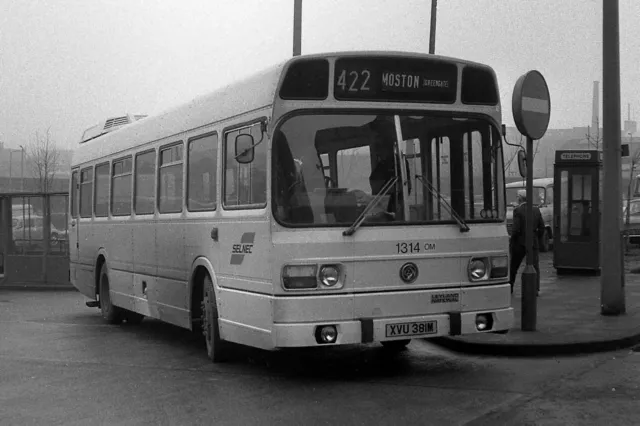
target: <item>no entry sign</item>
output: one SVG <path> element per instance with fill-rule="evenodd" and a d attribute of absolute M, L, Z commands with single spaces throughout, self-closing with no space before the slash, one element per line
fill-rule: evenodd
<path fill-rule="evenodd" d="M 536 140 L 542 138 L 546 131 L 549 123 L 550 115 L 550 97 L 547 84 L 544 78 L 540 72 L 534 70 L 528 72 L 520 77 L 517 81 L 514 88 L 512 99 L 512 110 L 515 123 L 520 133 L 532 139 Z"/>

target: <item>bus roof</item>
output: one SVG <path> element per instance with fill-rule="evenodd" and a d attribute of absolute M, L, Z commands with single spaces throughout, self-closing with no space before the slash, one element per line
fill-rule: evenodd
<path fill-rule="evenodd" d="M 187 103 L 135 122 L 100 137 L 81 144 L 73 151 L 72 166 L 92 159 L 114 154 L 139 145 L 178 135 L 188 130 L 196 129 L 235 115 L 267 106 L 273 103 L 274 96 L 283 62 L 264 71 L 205 95 L 198 97 Z"/>
<path fill-rule="evenodd" d="M 283 62 L 293 62 L 302 59 L 321 58 L 338 57 L 367 56 L 375 57 L 376 56 L 393 56 L 411 58 L 430 58 L 438 60 L 447 61 L 468 65 L 488 66 L 486 64 L 454 57 L 419 52 L 403 51 L 368 50 L 362 51 L 336 51 L 302 55 L 294 57 Z"/>
<path fill-rule="evenodd" d="M 377 56 L 419 58 L 446 61 L 463 65 L 475 65 L 487 67 L 487 65 L 451 57 L 421 53 L 396 51 L 347 51 L 302 55 L 290 58 L 234 83 L 200 96 L 191 101 L 127 125 L 79 144 L 73 153 L 72 166 L 103 157 L 116 154 L 131 148 L 181 134 L 247 112 L 270 106 L 274 101 L 277 87 L 283 76 L 283 69 L 298 61 L 316 58 L 349 57 L 373 57 Z"/>

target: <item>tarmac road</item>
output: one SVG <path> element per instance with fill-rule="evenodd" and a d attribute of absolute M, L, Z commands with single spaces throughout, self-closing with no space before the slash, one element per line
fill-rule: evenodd
<path fill-rule="evenodd" d="M 586 357 L 515 359 L 466 356 L 452 353 L 421 340 L 414 340 L 407 350 L 391 358 L 377 345 L 364 345 L 326 350 L 298 350 L 272 353 L 238 346 L 233 362 L 213 365 L 206 358 L 201 340 L 188 331 L 147 319 L 139 326 L 110 326 L 103 323 L 98 310 L 84 306 L 84 297 L 74 291 L 46 292 L 0 290 L 0 425 L 85 425 L 89 424 L 156 425 L 208 424 L 227 425 L 379 425 L 526 424 L 636 424 L 639 416 L 640 353 L 600 354 Z"/>

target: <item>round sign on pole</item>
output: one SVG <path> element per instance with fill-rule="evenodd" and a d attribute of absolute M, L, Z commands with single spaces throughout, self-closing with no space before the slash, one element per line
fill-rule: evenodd
<path fill-rule="evenodd" d="M 516 126 L 520 133 L 532 139 L 537 140 L 543 137 L 548 127 L 550 116 L 550 97 L 548 87 L 544 78 L 540 72 L 534 70 L 526 73 L 519 78 L 515 85 L 512 98 L 512 110 L 514 119 Z"/>

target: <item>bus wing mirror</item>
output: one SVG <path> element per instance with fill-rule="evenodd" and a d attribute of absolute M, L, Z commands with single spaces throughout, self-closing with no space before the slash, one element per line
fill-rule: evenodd
<path fill-rule="evenodd" d="M 526 153 L 524 150 L 519 150 L 517 156 L 518 166 L 519 172 L 522 178 L 526 178 L 527 174 Z"/>
<path fill-rule="evenodd" d="M 236 136 L 235 143 L 235 158 L 238 163 L 242 164 L 246 164 L 251 163 L 254 159 L 254 141 L 253 137 L 249 134 L 241 134 Z"/>

